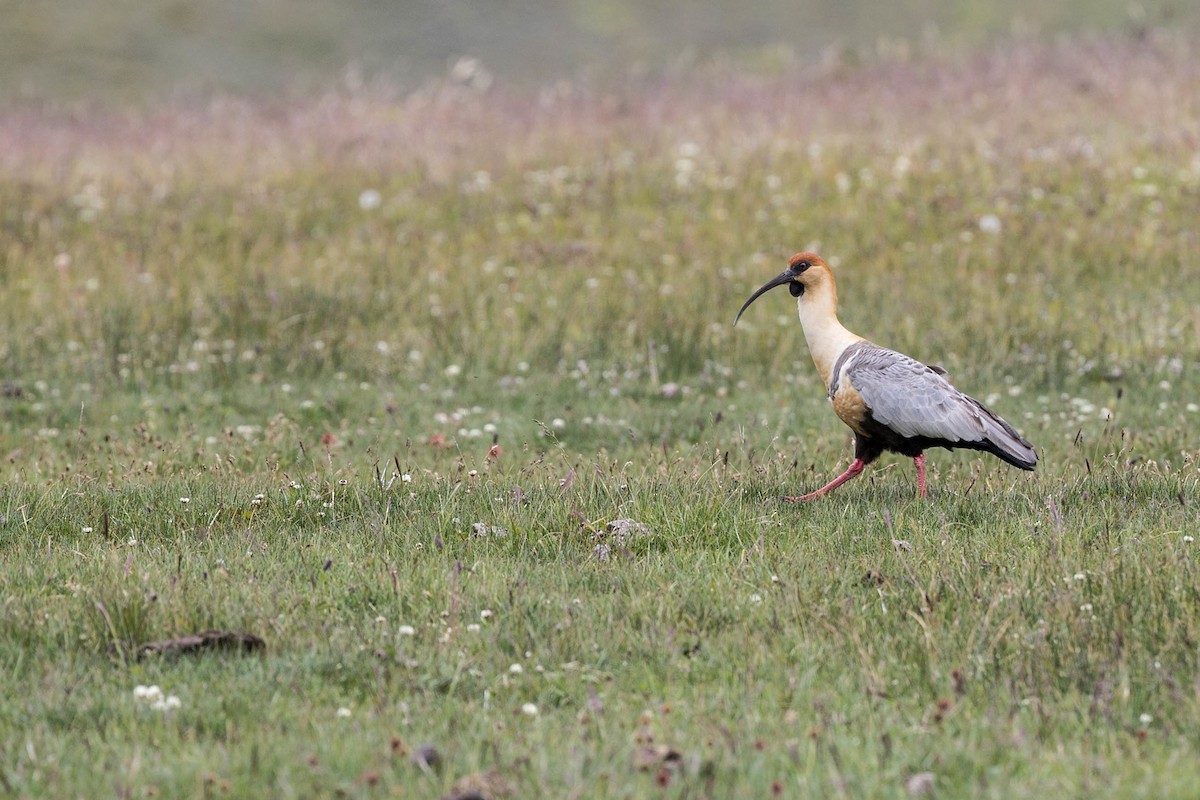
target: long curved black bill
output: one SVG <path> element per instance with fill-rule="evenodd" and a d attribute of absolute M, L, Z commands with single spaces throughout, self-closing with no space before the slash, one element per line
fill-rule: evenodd
<path fill-rule="evenodd" d="M 743 305 L 735 318 L 734 325 L 736 325 L 744 311 L 761 295 L 774 288 L 791 282 L 795 278 L 795 274 L 790 268 L 764 285 L 750 296 Z"/>

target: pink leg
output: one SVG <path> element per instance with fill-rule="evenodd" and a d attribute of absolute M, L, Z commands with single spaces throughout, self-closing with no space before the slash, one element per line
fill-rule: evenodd
<path fill-rule="evenodd" d="M 927 497 L 926 474 L 925 463 L 926 459 L 923 452 L 912 458 L 917 471 L 919 495 L 922 499 Z"/>
<path fill-rule="evenodd" d="M 803 496 L 786 496 L 782 498 L 786 502 L 809 501 L 820 497 L 860 474 L 865 467 L 865 462 L 861 459 L 856 458 L 844 473 L 840 475 L 824 487 Z"/>

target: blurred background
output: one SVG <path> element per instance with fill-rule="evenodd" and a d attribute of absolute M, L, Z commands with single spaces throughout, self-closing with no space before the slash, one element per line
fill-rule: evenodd
<path fill-rule="evenodd" d="M 886 48 L 919 48 L 935 41 L 940 47 L 973 46 L 1003 37 L 1093 31 L 1139 33 L 1155 26 L 1200 28 L 1200 4 L 1191 0 L 1006 0 L 758 0 L 377 0 L 53 0 L 0 0 L 0 102 L 25 99 L 92 100 L 138 105 L 162 99 L 230 93 L 250 96 L 327 87 L 338 81 L 385 81 L 404 90 L 447 74 L 464 56 L 476 60 L 471 79 L 506 86 L 539 86 L 562 78 L 604 83 L 669 74 L 720 58 L 768 69 L 775 59 L 810 61 L 870 55 Z"/>

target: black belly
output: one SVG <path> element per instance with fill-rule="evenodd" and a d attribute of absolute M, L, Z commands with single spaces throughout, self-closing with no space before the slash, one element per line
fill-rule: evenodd
<path fill-rule="evenodd" d="M 861 426 L 867 435 L 855 434 L 855 457 L 868 464 L 874 461 L 885 451 L 898 453 L 910 457 L 915 457 L 927 449 L 937 447 L 948 449 L 970 449 L 987 452 L 1002 457 L 1004 456 L 992 442 L 985 440 L 975 442 L 951 441 L 943 438 L 918 436 L 914 437 L 902 436 L 868 416 Z"/>

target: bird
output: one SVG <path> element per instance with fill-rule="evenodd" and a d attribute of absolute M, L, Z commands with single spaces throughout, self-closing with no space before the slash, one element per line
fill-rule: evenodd
<path fill-rule="evenodd" d="M 912 458 L 916 469 L 919 497 L 927 497 L 925 450 L 933 447 L 970 449 L 989 453 L 1022 470 L 1033 470 L 1038 460 L 1034 446 L 992 410 L 953 386 L 943 370 L 873 343 L 842 326 L 837 314 L 837 286 L 829 265 L 814 252 L 802 252 L 790 257 L 787 268 L 752 294 L 738 312 L 734 326 L 754 300 L 775 287 L 786 286 L 797 302 L 799 317 L 810 354 L 826 388 L 827 395 L 837 416 L 854 432 L 854 459 L 847 470 L 819 489 L 800 496 L 785 496 L 785 502 L 810 501 L 824 496 L 860 474 L 886 450 Z"/>

